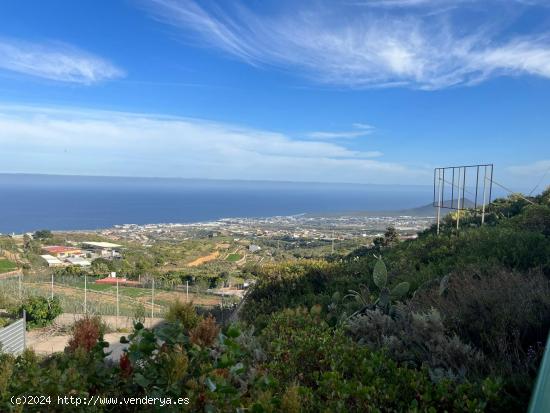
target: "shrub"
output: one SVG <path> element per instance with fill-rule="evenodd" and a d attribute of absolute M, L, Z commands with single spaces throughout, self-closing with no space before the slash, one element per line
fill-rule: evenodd
<path fill-rule="evenodd" d="M 410 282 L 412 291 L 416 289 L 426 282 L 442 277 L 452 272 L 468 267 L 475 267 L 477 271 L 489 271 L 496 267 L 501 267 L 513 270 L 525 271 L 536 268 L 542 269 L 546 274 L 550 276 L 550 240 L 540 233 L 512 226 L 502 226 L 466 229 L 455 235 L 443 234 L 439 236 L 431 235 L 424 236 L 413 242 L 404 242 L 388 251 L 384 257 L 387 262 L 390 276 L 394 276 L 393 282 L 404 281 Z"/>
<path fill-rule="evenodd" d="M 8 392 L 8 386 L 14 372 L 15 362 L 15 357 L 10 354 L 0 354 L 0 398 L 3 398 Z"/>
<path fill-rule="evenodd" d="M 219 328 L 214 318 L 210 314 L 208 317 L 203 319 L 193 328 L 189 332 L 190 342 L 197 345 L 202 346 L 210 346 L 213 344 L 219 333 Z"/>
<path fill-rule="evenodd" d="M 143 324 L 145 322 L 146 314 L 146 310 L 142 302 L 138 302 L 134 305 L 133 312 L 133 324 L 139 323 Z"/>
<path fill-rule="evenodd" d="M 286 413 L 299 413 L 302 411 L 301 398 L 299 392 L 300 388 L 298 387 L 300 386 L 292 385 L 287 388 L 282 397 L 281 410 Z"/>
<path fill-rule="evenodd" d="M 294 308 L 302 306 L 310 307 L 316 304 L 328 306 L 332 294 L 336 291 L 346 291 L 356 286 L 356 281 L 350 279 L 346 270 L 340 266 L 336 264 L 310 260 L 300 260 L 293 262 L 287 262 L 265 265 L 258 273 L 258 281 L 250 291 L 239 315 L 243 320 L 254 325 L 260 331 L 267 323 L 271 314 L 287 308 Z"/>
<path fill-rule="evenodd" d="M 424 291 L 418 291 L 411 305 L 417 308 L 437 307 L 444 317 L 445 324 L 450 331 L 457 334 L 464 341 L 479 349 L 484 353 L 486 361 L 486 372 L 500 375 L 507 379 L 507 392 L 514 397 L 509 403 L 517 403 L 518 408 L 525 406 L 535 377 L 550 326 L 550 283 L 546 277 L 538 271 L 523 273 L 497 268 L 483 273 L 465 270 L 454 273 L 445 279 L 441 286 L 435 286 Z"/>
<path fill-rule="evenodd" d="M 397 306 L 398 317 L 393 318 L 383 313 L 379 310 L 371 310 L 349 320 L 348 330 L 353 338 L 359 343 L 375 351 L 385 349 L 392 359 L 415 368 L 428 367 L 432 379 L 437 380 L 444 378 L 463 380 L 469 371 L 478 369 L 482 359 L 479 353 L 464 343 L 455 335 L 447 335 L 439 312 L 434 309 L 425 313 L 412 313 L 403 306 Z"/>
<path fill-rule="evenodd" d="M 181 345 L 177 345 L 170 349 L 164 348 L 160 355 L 163 367 L 163 374 L 166 378 L 167 386 L 176 385 L 187 373 L 187 369 L 189 364 L 189 360 L 185 350 Z"/>
<path fill-rule="evenodd" d="M 522 229 L 526 229 L 530 231 L 539 232 L 548 237 L 550 236 L 550 206 L 540 205 L 530 205 L 524 209 L 521 214 L 510 220 L 510 224 L 518 227 Z"/>
<path fill-rule="evenodd" d="M 187 331 L 195 327 L 198 323 L 200 318 L 192 302 L 190 303 L 182 303 L 181 301 L 177 301 L 171 304 L 165 316 L 165 319 L 170 322 L 177 323 L 181 324 Z"/>
<path fill-rule="evenodd" d="M 72 336 L 68 344 L 68 350 L 73 352 L 78 349 L 82 349 L 87 352 L 90 352 L 97 343 L 102 340 L 105 327 L 100 318 L 96 316 L 97 317 L 86 317 L 76 321 L 73 326 Z"/>
<path fill-rule="evenodd" d="M 58 316 L 62 313 L 62 308 L 58 297 L 48 298 L 50 299 L 38 296 L 27 298 L 27 299 L 16 311 L 17 314 L 21 314 L 24 310 L 26 313 L 26 319 L 28 327 L 42 327 L 49 324 Z"/>
<path fill-rule="evenodd" d="M 269 325 L 263 330 L 261 338 L 265 341 L 267 360 L 265 367 L 278 381 L 278 387 L 295 386 L 291 393 L 287 390 L 287 394 L 300 395 L 292 403 L 293 409 L 299 401 L 300 411 L 309 412 L 330 411 L 483 411 L 490 408 L 496 410 L 500 407 L 499 402 L 500 385 L 497 380 L 487 379 L 482 382 L 470 382 L 466 380 L 459 384 L 444 378 L 434 384 L 427 370 L 410 368 L 392 359 L 384 352 L 375 352 L 354 342 L 340 330 L 331 328 L 315 314 L 303 309 L 283 311 L 272 316 Z"/>
<path fill-rule="evenodd" d="M 418 291 L 412 303 L 417 308 L 435 307 L 444 315 L 446 325 L 466 341 L 483 350 L 486 354 L 495 356 L 500 360 L 507 359 L 513 368 L 521 366 L 530 348 L 538 342 L 545 342 L 550 325 L 550 283 L 546 277 L 539 272 L 521 273 L 498 268 L 494 269 L 485 274 L 465 270 L 454 273 L 445 279 L 442 287 L 433 287 L 426 291 Z"/>

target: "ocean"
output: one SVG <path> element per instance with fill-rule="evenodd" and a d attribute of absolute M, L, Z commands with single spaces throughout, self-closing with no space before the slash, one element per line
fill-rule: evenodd
<path fill-rule="evenodd" d="M 432 202 L 433 188 L 429 186 L 372 185 L 272 182 L 258 181 L 223 181 L 156 178 L 137 178 L 0 174 L 0 233 L 21 233 L 40 229 L 63 230 L 78 230 L 107 228 L 117 224 L 178 223 L 201 222 L 234 217 L 264 217 L 313 213 L 334 213 L 352 211 L 398 210 L 425 205 Z"/>

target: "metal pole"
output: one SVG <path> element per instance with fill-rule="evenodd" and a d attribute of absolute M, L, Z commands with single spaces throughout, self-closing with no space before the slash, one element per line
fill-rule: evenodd
<path fill-rule="evenodd" d="M 54 275 L 52 271 L 51 278 L 51 299 L 53 299 L 54 295 Z"/>
<path fill-rule="evenodd" d="M 186 302 L 189 302 L 189 282 L 187 279 L 186 284 Z"/>
<path fill-rule="evenodd" d="M 117 276 L 116 291 L 116 327 L 118 330 L 119 318 L 119 280 Z"/>
<path fill-rule="evenodd" d="M 22 298 L 22 274 L 19 274 L 18 280 L 19 294 L 19 299 L 21 302 Z"/>
<path fill-rule="evenodd" d="M 454 195 L 455 177 L 455 167 L 452 167 L 452 177 L 451 194 L 451 208 L 453 207 L 454 203 Z"/>
<path fill-rule="evenodd" d="M 87 275 L 85 275 L 84 292 L 84 314 L 87 314 Z"/>
<path fill-rule="evenodd" d="M 457 231 L 459 229 L 460 213 L 461 204 L 460 201 L 461 201 L 460 196 L 461 198 L 460 189 L 460 178 L 461 170 L 459 167 L 458 174 L 458 181 L 457 179 L 458 189 L 457 210 L 457 220 L 456 227 Z"/>
<path fill-rule="evenodd" d="M 23 348 L 26 349 L 27 343 L 26 325 L 26 312 L 24 309 L 22 314 L 23 318 L 23 332 L 24 330 L 23 339 Z"/>
<path fill-rule="evenodd" d="M 151 328 L 152 326 L 154 315 L 154 296 L 155 280 L 156 279 L 152 278 L 152 299 L 151 304 L 152 302 L 151 309 Z"/>
<path fill-rule="evenodd" d="M 474 206 L 474 210 L 477 211 L 478 195 L 479 177 L 479 164 L 476 169 L 476 186 L 475 197 Z"/>
<path fill-rule="evenodd" d="M 489 192 L 488 203 L 490 203 L 492 198 L 492 191 L 493 177 L 493 173 L 494 169 L 493 164 L 490 164 L 490 181 Z"/>
<path fill-rule="evenodd" d="M 440 221 L 442 198 L 442 185 L 441 170 L 438 170 L 438 196 L 437 217 L 437 233 L 439 236 L 440 230 Z"/>
<path fill-rule="evenodd" d="M 486 196 L 487 176 L 487 166 L 484 167 L 484 172 L 483 191 L 483 195 L 482 212 L 481 225 L 483 225 L 485 220 L 485 212 Z"/>

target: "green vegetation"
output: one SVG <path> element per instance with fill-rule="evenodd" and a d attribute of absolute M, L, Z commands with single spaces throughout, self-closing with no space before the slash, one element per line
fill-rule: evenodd
<path fill-rule="evenodd" d="M 231 262 L 235 262 L 241 260 L 242 258 L 242 256 L 240 254 L 236 253 L 231 253 L 233 254 L 229 254 L 226 259 Z"/>
<path fill-rule="evenodd" d="M 0 274 L 3 273 L 13 271 L 17 269 L 17 264 L 14 262 L 5 259 L 1 259 L 0 257 Z"/>
<path fill-rule="evenodd" d="M 332 263 L 304 261 L 264 267 L 256 273 L 260 279 L 242 310 L 242 317 L 262 332 L 271 315 L 287 308 L 320 306 L 324 320 L 336 329 L 344 326 L 355 340 L 373 350 L 386 350 L 393 360 L 418 368 L 427 367 L 433 381 L 444 377 L 462 382 L 479 383 L 489 377 L 498 378 L 502 384 L 502 398 L 506 400 L 508 411 L 523 411 L 526 406 L 550 327 L 550 234 L 550 190 L 540 196 L 531 198 L 533 205 L 516 196 L 496 202 L 489 211 L 487 225 L 480 228 L 479 216 L 469 212 L 470 217 L 457 233 L 451 215 L 446 219 L 441 236 L 435 236 L 435 227 L 428 230 L 416 240 L 399 243 L 379 242 L 370 248 L 362 248 Z M 384 310 L 378 304 L 383 296 L 379 279 L 370 276 L 380 263 L 375 257 L 381 253 L 388 267 L 387 292 L 400 288 L 403 282 L 409 283 L 410 289 L 403 301 Z"/>
<path fill-rule="evenodd" d="M 0 308 L 11 308 L 20 304 L 22 299 L 38 296 L 51 297 L 51 275 L 30 275 L 23 276 L 20 284 L 18 276 L 0 280 Z M 163 315 L 174 301 L 188 299 L 194 302 L 206 312 L 221 304 L 222 298 L 207 292 L 204 286 L 198 289 L 196 285 L 190 286 L 188 296 L 183 288 L 177 289 L 172 285 L 158 280 L 155 284 L 154 307 L 154 313 L 155 317 Z M 55 275 L 53 293 L 59 300 L 65 313 L 82 313 L 84 309 L 84 277 L 79 276 Z M 87 309 L 89 313 L 101 315 L 116 315 L 117 308 L 116 303 L 116 285 L 102 284 L 95 283 L 96 277 L 88 276 L 86 285 L 87 289 Z M 151 302 L 152 297 L 151 284 L 149 281 L 142 286 L 127 286 L 120 283 L 119 290 L 119 315 L 124 316 L 131 316 L 137 304 L 143 305 L 147 310 L 148 317 L 150 316 L 152 307 Z M 225 301 L 227 306 L 228 299 L 226 297 Z"/>
<path fill-rule="evenodd" d="M 21 315 L 24 310 L 26 314 L 27 326 L 28 328 L 39 327 L 43 327 L 49 324 L 58 316 L 63 312 L 58 298 L 56 297 L 49 299 L 37 296 L 28 298 L 22 305 L 17 308 L 16 314 Z"/>
<path fill-rule="evenodd" d="M 262 336 L 257 338 L 247 331 L 232 325 L 222 335 L 211 318 L 202 318 L 190 331 L 177 323 L 169 323 L 152 331 L 136 323 L 134 332 L 129 336 L 130 348 L 115 367 L 103 363 L 104 344 L 100 325 L 93 319 L 78 321 L 66 352 L 58 354 L 41 362 L 30 351 L 17 358 L 7 355 L 0 355 L 0 402 L 2 410 L 10 409 L 10 397 L 14 395 L 39 394 L 56 399 L 59 394 L 86 397 L 92 394 L 102 397 L 188 397 L 190 403 L 183 408 L 190 411 L 223 412 L 247 410 L 257 412 L 373 411 L 382 408 L 386 411 L 481 411 L 498 400 L 500 385 L 498 381 L 487 379 L 478 387 L 468 383 L 457 384 L 447 378 L 433 383 L 425 369 L 419 370 L 400 365 L 382 352 L 373 352 L 349 339 L 342 329 L 334 330 L 325 324 L 316 310 L 287 310 L 272 316 Z M 94 411 L 136 411 L 136 406 L 96 406 Z M 55 411 L 75 411 L 75 406 L 57 405 Z M 139 411 L 160 411 L 158 406 L 139 406 Z M 182 406 L 163 406 L 162 411 L 182 411 Z M 40 411 L 43 406 L 26 406 L 26 411 Z"/>
<path fill-rule="evenodd" d="M 185 330 L 189 330 L 195 327 L 199 321 L 199 317 L 192 303 L 182 303 L 178 301 L 172 305 L 165 316 L 166 320 L 173 323 L 180 324 Z"/>
<path fill-rule="evenodd" d="M 36 231 L 33 235 L 33 238 L 39 240 L 45 240 L 53 238 L 53 235 L 51 231 L 46 229 L 44 230 L 40 230 Z"/>
<path fill-rule="evenodd" d="M 189 304 L 176 303 L 167 314 L 168 323 L 151 331 L 138 322 L 129 338 L 130 347 L 117 366 L 105 365 L 101 329 L 92 322 L 79 324 L 69 350 L 40 362 L 31 352 L 17 358 L 2 354 L 0 374 L 0 409 L 8 409 L 10 396 L 23 394 L 124 396 L 189 397 L 185 410 L 207 412 L 245 411 L 260 412 L 358 412 L 369 411 L 394 412 L 476 412 L 525 411 L 550 327 L 550 189 L 527 202 L 518 196 L 496 201 L 488 211 L 487 225 L 480 227 L 479 216 L 470 210 L 461 217 L 462 227 L 456 232 L 452 215 L 446 218 L 438 237 L 433 227 L 412 241 L 398 242 L 392 229 L 372 246 L 324 259 L 301 259 L 246 266 L 246 273 L 258 279 L 239 311 L 239 322 L 220 328 L 211 317 L 200 317 Z M 100 406 L 96 411 L 125 411 L 119 407 Z M 182 407 L 165 406 L 162 411 L 182 411 Z M 157 407 L 140 407 L 140 411 L 156 411 Z"/>

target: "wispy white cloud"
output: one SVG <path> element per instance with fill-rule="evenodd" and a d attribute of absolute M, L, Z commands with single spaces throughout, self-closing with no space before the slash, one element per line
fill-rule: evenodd
<path fill-rule="evenodd" d="M 5 158 L 0 169 L 4 172 L 21 172 L 104 175 L 197 177 L 204 178 L 342 182 L 412 183 L 421 177 L 429 180 L 430 172 L 371 157 L 381 155 L 378 151 L 348 149 L 343 145 L 325 141 L 297 140 L 280 133 L 197 119 L 126 113 L 4 106 L 0 106 L 0 145 Z"/>
<path fill-rule="evenodd" d="M 374 127 L 370 125 L 362 123 L 355 123 L 352 125 L 355 129 L 344 131 L 316 131 L 308 133 L 307 136 L 311 138 L 318 139 L 341 139 L 362 137 L 370 134 L 374 132 Z"/>
<path fill-rule="evenodd" d="M 511 166 L 507 168 L 510 173 L 519 177 L 531 177 L 535 178 L 541 175 L 546 173 L 550 168 L 550 160 L 540 160 L 528 164 L 518 165 Z"/>
<path fill-rule="evenodd" d="M 550 33 L 544 33 L 504 36 L 495 19 L 486 27 L 462 25 L 458 28 L 446 13 L 434 17 L 411 12 L 387 13 L 371 5 L 402 6 L 438 4 L 443 3 L 426 0 L 392 0 L 368 2 L 369 6 L 354 2 L 344 7 L 336 7 L 331 3 L 315 3 L 307 8 L 293 3 L 293 7 L 270 15 L 259 14 L 239 3 L 228 3 L 205 7 L 191 0 L 150 0 L 150 9 L 156 18 L 180 29 L 186 34 L 193 35 L 209 46 L 218 48 L 253 65 L 269 64 L 300 71 L 318 82 L 335 85 L 355 87 L 380 87 L 403 86 L 424 89 L 437 89 L 458 85 L 473 85 L 494 76 L 527 74 L 549 77 Z M 479 2 L 443 0 L 446 4 L 475 3 L 479 7 Z M 499 1 L 486 2 L 487 9 L 492 12 Z M 517 4 L 527 1 L 514 0 Z"/>
<path fill-rule="evenodd" d="M 461 3 L 476 1 L 477 0 L 365 0 L 363 1 L 359 0 L 355 3 L 368 7 L 379 7 L 384 8 L 401 7 L 438 6 L 438 7 L 442 6 L 455 5 Z"/>
<path fill-rule="evenodd" d="M 124 76 L 124 72 L 113 64 L 104 59 L 63 43 L 51 43 L 45 44 L 31 43 L 12 39 L 0 38 L 0 69 L 40 78 L 69 83 L 90 84 Z"/>

